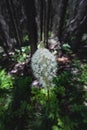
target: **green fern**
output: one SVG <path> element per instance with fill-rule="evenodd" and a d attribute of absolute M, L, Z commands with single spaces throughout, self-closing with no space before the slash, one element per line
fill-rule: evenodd
<path fill-rule="evenodd" d="M 4 69 L 2 70 L 0 70 L 0 89 L 8 89 L 13 87 L 12 79 L 10 75 L 7 75 Z"/>

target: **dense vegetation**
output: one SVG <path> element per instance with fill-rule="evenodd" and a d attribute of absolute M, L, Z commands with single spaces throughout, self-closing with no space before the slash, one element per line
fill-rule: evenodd
<path fill-rule="evenodd" d="M 87 30 L 87 1 L 85 0 L 35 0 L 4 0 L 0 2 L 0 130 L 87 130 Z"/>

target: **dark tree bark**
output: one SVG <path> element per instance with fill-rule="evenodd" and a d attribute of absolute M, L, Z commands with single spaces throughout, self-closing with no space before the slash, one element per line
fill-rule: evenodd
<path fill-rule="evenodd" d="M 49 31 L 49 26 L 51 18 L 50 15 L 51 17 L 51 0 L 47 0 L 47 4 L 46 9 L 47 7 L 46 18 L 46 33 L 45 31 L 46 35 L 46 46 L 48 49 L 48 43 Z"/>
<path fill-rule="evenodd" d="M 45 34 L 46 30 L 46 0 L 43 0 L 44 4 L 43 2 L 44 9 L 43 16 L 43 29 L 44 39 L 44 43 L 46 43 L 46 32 Z"/>
<path fill-rule="evenodd" d="M 12 0 L 6 0 L 7 6 L 10 16 L 14 30 L 16 38 L 18 45 L 19 49 L 21 46 L 21 41 L 22 43 L 20 36 L 18 28 L 18 23 L 16 15 L 15 10 L 14 4 Z"/>
<path fill-rule="evenodd" d="M 51 17 L 51 0 L 43 0 L 43 28 L 44 40 L 43 40 L 45 44 L 46 48 L 48 48 L 48 44 L 49 30 Z M 41 15 L 42 15 L 42 14 L 41 13 Z"/>
<path fill-rule="evenodd" d="M 0 44 L 3 48 L 8 57 L 9 57 L 9 49 L 11 49 L 12 48 L 12 44 L 11 39 L 9 35 L 9 27 L 1 13 L 0 14 Z"/>
<path fill-rule="evenodd" d="M 53 14 L 53 28 L 52 26 L 53 30 L 54 36 L 58 36 L 58 32 L 59 24 L 59 20 L 60 16 L 59 18 L 60 10 L 59 12 L 60 8 L 60 1 L 62 0 L 54 0 L 56 1 L 52 0 L 52 4 L 53 12 L 52 10 Z"/>
<path fill-rule="evenodd" d="M 58 35 L 59 40 L 61 41 L 62 34 L 65 20 L 66 12 L 68 4 L 68 0 L 61 0 L 60 3 L 60 15 L 59 22 Z"/>
<path fill-rule="evenodd" d="M 70 23 L 66 29 L 64 35 L 64 41 L 70 41 L 71 42 L 71 46 L 74 51 L 77 51 L 79 48 L 81 42 L 82 36 L 84 33 L 87 33 L 86 29 L 87 27 L 87 1 L 85 0 L 79 0 L 78 9 L 77 13 L 74 18 L 70 21 Z"/>
<path fill-rule="evenodd" d="M 28 22 L 27 26 L 28 24 L 28 27 L 29 37 L 31 49 L 31 55 L 34 54 L 35 50 L 36 52 L 37 46 L 37 40 L 38 42 L 37 37 L 38 37 L 37 34 L 37 29 L 36 18 L 35 20 L 36 16 L 36 12 L 35 5 L 35 0 L 25 0 L 23 1 L 26 13 Z"/>
<path fill-rule="evenodd" d="M 67 0 L 69 1 L 68 4 L 68 11 L 69 17 L 68 21 L 70 22 L 76 15 L 77 14 L 79 1 L 77 0 Z"/>
<path fill-rule="evenodd" d="M 43 33 L 43 19 L 44 7 L 44 1 L 42 0 L 39 1 L 40 5 L 40 41 L 44 40 L 43 39 L 43 35 L 42 37 Z"/>

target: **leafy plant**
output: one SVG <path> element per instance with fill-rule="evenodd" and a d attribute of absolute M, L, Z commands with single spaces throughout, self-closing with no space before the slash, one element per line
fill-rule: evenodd
<path fill-rule="evenodd" d="M 11 76 L 7 74 L 5 70 L 4 69 L 0 69 L 0 129 L 4 130 L 4 126 L 5 126 L 3 122 L 4 115 L 7 110 L 9 105 L 11 101 L 11 92 L 13 88 L 13 80 Z"/>
<path fill-rule="evenodd" d="M 29 39 L 28 35 L 25 35 L 23 38 L 23 42 L 25 42 L 29 41 Z"/>
<path fill-rule="evenodd" d="M 74 63 L 73 70 L 71 67 L 71 70 L 62 72 L 56 79 L 55 82 L 56 86 L 55 91 L 56 96 L 57 94 L 57 100 L 59 108 L 59 112 L 60 118 L 62 122 L 62 126 L 63 130 L 84 130 L 82 129 L 86 130 L 87 124 L 86 125 L 87 121 L 86 117 L 87 115 L 87 110 L 85 105 L 84 104 L 84 103 L 86 99 L 85 98 L 84 84 L 86 83 L 81 80 L 81 76 L 80 67 L 76 69 L 80 71 L 74 72 L 73 73 L 74 68 L 75 70 L 77 66 L 78 67 L 77 63 L 76 66 Z M 83 76 L 84 72 L 84 70 L 82 73 Z M 85 119 L 85 123 L 84 121 Z"/>
<path fill-rule="evenodd" d="M 61 48 L 62 50 L 69 54 L 73 53 L 72 52 L 70 45 L 68 43 L 64 43 Z"/>
<path fill-rule="evenodd" d="M 82 80 L 85 84 L 86 86 L 87 84 L 87 64 L 85 64 L 81 66 L 81 71 L 82 73 L 81 78 L 81 82 Z"/>
<path fill-rule="evenodd" d="M 0 89 L 9 89 L 13 87 L 13 84 L 11 76 L 6 74 L 6 72 L 3 68 L 3 70 L 0 70 Z"/>
<path fill-rule="evenodd" d="M 39 129 L 45 130 L 43 129 L 50 130 L 48 129 L 53 130 L 54 127 L 52 126 L 55 126 L 59 128 L 59 125 L 57 120 L 58 118 L 58 111 L 57 107 L 58 109 L 56 94 L 55 96 L 54 90 L 53 88 L 49 90 L 49 98 L 48 100 L 48 95 L 46 89 L 44 88 L 39 89 L 37 88 L 32 88 L 32 92 L 33 96 L 32 99 L 32 103 L 35 103 L 32 105 L 35 105 L 35 108 L 33 120 L 34 120 L 33 123 L 32 129 L 35 130 L 41 130 Z"/>
<path fill-rule="evenodd" d="M 30 48 L 31 47 L 25 46 L 27 47 L 23 47 L 22 46 L 21 51 L 17 49 L 15 49 L 15 54 L 13 56 L 13 60 L 17 61 L 18 62 L 24 62 L 29 58 Z"/>
<path fill-rule="evenodd" d="M 12 97 L 12 99 L 9 106 L 7 111 L 6 112 L 4 116 L 5 117 L 4 119 L 5 129 L 3 130 L 7 129 L 7 130 L 11 129 L 16 130 L 14 129 L 20 130 L 18 129 L 24 130 L 25 128 L 26 126 L 27 128 L 27 123 L 29 119 L 29 114 L 30 104 L 29 106 L 30 102 L 31 90 L 30 84 L 31 86 L 32 79 L 31 77 L 17 76 L 16 78 L 15 76 L 14 82 L 14 86 L 15 86 L 13 90 Z"/>

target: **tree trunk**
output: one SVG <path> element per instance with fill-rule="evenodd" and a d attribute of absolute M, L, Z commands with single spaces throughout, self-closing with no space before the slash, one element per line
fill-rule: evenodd
<path fill-rule="evenodd" d="M 44 1 L 42 0 L 38 1 L 40 2 L 40 41 L 44 40 L 43 39 L 43 19 L 44 7 L 43 7 L 44 5 Z"/>
<path fill-rule="evenodd" d="M 74 19 L 71 20 L 70 23 L 66 29 L 64 35 L 64 41 L 68 41 L 72 43 L 70 44 L 73 50 L 76 51 L 78 50 L 81 42 L 82 36 L 85 32 L 87 33 L 86 29 L 87 25 L 87 1 L 85 0 L 80 0 L 79 4 L 78 5 L 78 10 L 76 16 L 75 15 Z"/>
<path fill-rule="evenodd" d="M 68 4 L 68 0 L 61 0 L 60 3 L 60 15 L 59 22 L 58 35 L 59 40 L 61 41 L 62 34 L 65 20 L 66 12 Z"/>
<path fill-rule="evenodd" d="M 9 35 L 9 27 L 4 19 L 4 18 L 0 12 L 0 44 L 3 48 L 8 57 L 9 57 L 9 52 L 8 52 L 12 45 L 11 39 Z"/>
<path fill-rule="evenodd" d="M 48 0 L 47 3 L 47 7 L 46 5 L 47 10 L 46 15 L 46 33 L 45 31 L 46 35 L 46 46 L 48 49 L 48 43 L 49 31 L 49 26 L 51 18 L 50 15 L 51 17 L 51 0 Z"/>
<path fill-rule="evenodd" d="M 33 55 L 37 48 L 37 40 L 38 42 L 37 37 L 38 37 L 37 34 L 37 26 L 35 18 L 36 16 L 35 2 L 35 0 L 24 0 L 24 5 L 27 17 L 28 22 L 27 26 L 28 25 L 29 38 L 30 42 L 31 50 L 31 55 Z"/>
<path fill-rule="evenodd" d="M 19 32 L 18 27 L 17 19 L 14 7 L 13 1 L 11 0 L 6 0 L 7 4 L 8 12 L 9 10 L 10 17 L 12 21 L 15 33 L 17 42 L 20 49 L 21 45 L 21 41 Z"/>

